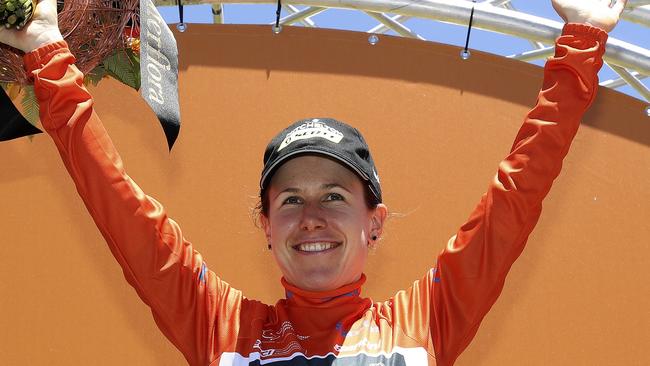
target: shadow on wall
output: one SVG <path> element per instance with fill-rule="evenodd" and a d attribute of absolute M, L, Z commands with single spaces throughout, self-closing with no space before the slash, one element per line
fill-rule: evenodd
<path fill-rule="evenodd" d="M 430 42 L 426 42 L 427 46 L 422 46 L 423 41 L 382 35 L 378 44 L 369 45 L 366 33 L 345 31 L 296 27 L 285 27 L 280 35 L 273 34 L 267 25 L 236 26 L 228 25 L 193 25 L 185 33 L 179 33 L 172 27 L 178 40 L 180 69 L 185 70 L 190 66 L 198 65 L 266 70 L 268 78 L 276 70 L 312 73 L 355 75 L 387 79 L 398 79 L 416 83 L 426 83 L 455 89 L 462 93 L 469 92 L 483 95 L 528 107 L 533 105 L 542 80 L 542 68 L 527 63 L 473 50 L 471 59 L 464 61 L 459 58 L 459 47 Z M 585 117 L 584 124 L 650 147 L 650 120 L 645 111 L 647 105 L 642 101 L 606 88 L 601 88 L 594 104 Z M 514 78 L 519 82 L 513 84 L 503 83 Z M 206 35 L 215 41 L 205 44 Z M 202 52 L 192 51 L 202 48 Z"/>

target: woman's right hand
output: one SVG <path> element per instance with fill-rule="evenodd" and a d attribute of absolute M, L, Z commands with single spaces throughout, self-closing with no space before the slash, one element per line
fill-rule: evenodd
<path fill-rule="evenodd" d="M 0 27 L 0 43 L 2 43 L 21 50 L 26 53 L 34 50 L 44 45 L 57 41 L 64 40 L 58 27 L 57 10 L 57 5 L 56 0 L 39 0 L 31 20 L 25 27 L 19 30 L 11 29 Z"/>
<path fill-rule="evenodd" d="M 617 24 L 626 5 L 627 0 L 617 0 L 613 4 L 611 0 L 552 0 L 552 4 L 557 13 L 568 23 L 584 23 L 598 27 L 609 33 Z"/>

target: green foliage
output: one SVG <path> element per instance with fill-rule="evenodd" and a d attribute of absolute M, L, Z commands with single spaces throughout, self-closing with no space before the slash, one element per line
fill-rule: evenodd
<path fill-rule="evenodd" d="M 106 76 L 110 76 L 123 83 L 139 91 L 141 85 L 139 52 L 135 52 L 130 48 L 123 48 L 116 50 L 100 64 L 84 76 L 84 85 L 90 85 L 97 86 L 100 81 Z M 10 99 L 15 103 L 21 94 L 22 113 L 26 120 L 33 125 L 37 126 L 39 119 L 39 106 L 38 101 L 35 95 L 33 85 L 22 85 L 15 83 L 0 82 L 0 87 L 5 90 Z M 7 1 L 5 0 L 0 0 L 0 5 Z M 32 140 L 33 136 L 27 137 Z M 17 1 L 26 1 L 24 0 L 14 0 Z"/>
<path fill-rule="evenodd" d="M 134 89 L 139 90 L 141 86 L 141 78 L 140 59 L 139 52 L 135 52 L 131 49 L 126 49 L 126 52 L 130 59 L 132 63 L 133 67 L 133 71 L 135 78 L 136 84 L 135 82 L 136 88 Z"/>
<path fill-rule="evenodd" d="M 104 67 L 100 64 L 84 76 L 84 85 L 90 85 L 97 86 L 101 79 L 105 77 L 107 73 Z"/>
<path fill-rule="evenodd" d="M 0 0 L 0 27 L 15 28 L 18 30 L 25 26 L 32 17 L 33 13 L 33 4 L 31 0 Z"/>
<path fill-rule="evenodd" d="M 139 54 L 128 48 L 117 49 L 100 64 L 84 76 L 84 85 L 90 85 L 97 86 L 100 81 L 106 76 L 110 76 L 136 90 L 140 89 L 141 82 L 140 73 L 140 61 Z M 38 101 L 35 95 L 33 85 L 22 86 L 15 83 L 0 82 L 0 86 L 6 91 L 10 98 L 15 101 L 22 91 L 22 98 L 21 102 L 23 115 L 28 122 L 35 126 L 39 123 L 39 108 Z"/>
<path fill-rule="evenodd" d="M 140 87 L 140 66 L 139 57 L 135 55 L 131 49 L 118 49 L 103 61 L 103 67 L 108 75 L 129 86 L 138 91 Z"/>
<path fill-rule="evenodd" d="M 33 125 L 36 126 L 39 120 L 39 107 L 37 99 L 35 95 L 33 85 L 28 85 L 23 88 L 24 92 L 22 100 L 23 112 L 24 117 Z"/>

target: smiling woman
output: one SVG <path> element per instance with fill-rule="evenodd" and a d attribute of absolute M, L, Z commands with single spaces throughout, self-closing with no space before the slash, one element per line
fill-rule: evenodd
<path fill-rule="evenodd" d="M 339 121 L 331 119 L 310 119 L 297 122 L 285 129 L 270 142 L 266 150 L 260 188 L 260 198 L 269 205 L 260 218 L 267 239 L 277 262 L 286 280 L 301 288 L 312 291 L 330 291 L 360 280 L 366 262 L 369 249 L 381 235 L 387 212 L 386 206 L 381 203 L 381 192 L 378 174 L 366 142 L 357 130 Z M 367 199 L 367 191 L 371 191 L 371 198 Z"/>
<path fill-rule="evenodd" d="M 357 130 L 341 122 L 328 118 L 297 121 L 274 137 L 266 148 L 259 192 L 264 207 L 261 219 L 264 233 L 283 276 L 282 283 L 287 295 L 272 305 L 248 299 L 212 271 L 159 202 L 145 194 L 124 171 L 123 163 L 93 108 L 93 100 L 81 81 L 83 77 L 56 26 L 56 8 L 35 13 L 36 28 L 28 26 L 24 34 L 0 32 L 0 40 L 28 51 L 24 59 L 39 98 L 43 126 L 53 140 L 83 200 L 129 282 L 153 312 L 157 325 L 192 365 L 451 365 L 471 341 L 484 317 L 499 296 L 510 267 L 519 256 L 541 212 L 541 204 L 557 175 L 584 113 L 595 97 L 607 33 L 591 24 L 610 30 L 622 7 L 599 1 L 569 2 L 572 11 L 564 15 L 569 22 L 556 42 L 556 56 L 548 61 L 538 102 L 526 117 L 509 154 L 503 160 L 484 197 L 422 278 L 386 301 L 376 302 L 360 296 L 368 250 L 381 237 L 387 213 L 375 165 L 365 140 Z M 579 13 L 588 17 L 575 19 L 576 3 L 582 4 Z M 559 13 L 569 6 L 556 1 Z"/>
<path fill-rule="evenodd" d="M 270 197 L 270 209 L 268 215 L 261 218 L 267 239 L 271 245 L 276 260 L 286 280 L 303 289 L 314 291 L 329 291 L 359 280 L 365 266 L 369 248 L 381 234 L 387 210 L 383 203 L 370 210 L 366 204 L 363 184 L 358 176 L 337 162 L 318 156 L 299 156 L 281 166 L 272 178 L 268 193 Z"/>

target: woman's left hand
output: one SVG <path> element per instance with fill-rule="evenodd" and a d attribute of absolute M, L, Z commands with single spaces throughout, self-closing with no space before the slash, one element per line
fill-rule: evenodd
<path fill-rule="evenodd" d="M 617 0 L 613 3 L 609 0 L 552 0 L 552 4 L 557 13 L 568 23 L 584 23 L 595 26 L 609 32 L 616 26 L 628 0 Z"/>
<path fill-rule="evenodd" d="M 46 44 L 62 40 L 63 38 L 58 27 L 57 8 L 57 4 L 56 0 L 38 0 L 38 4 L 34 10 L 34 14 L 32 19 L 22 30 L 8 29 L 4 27 L 0 27 L 0 43 L 19 49 L 27 53 Z"/>

